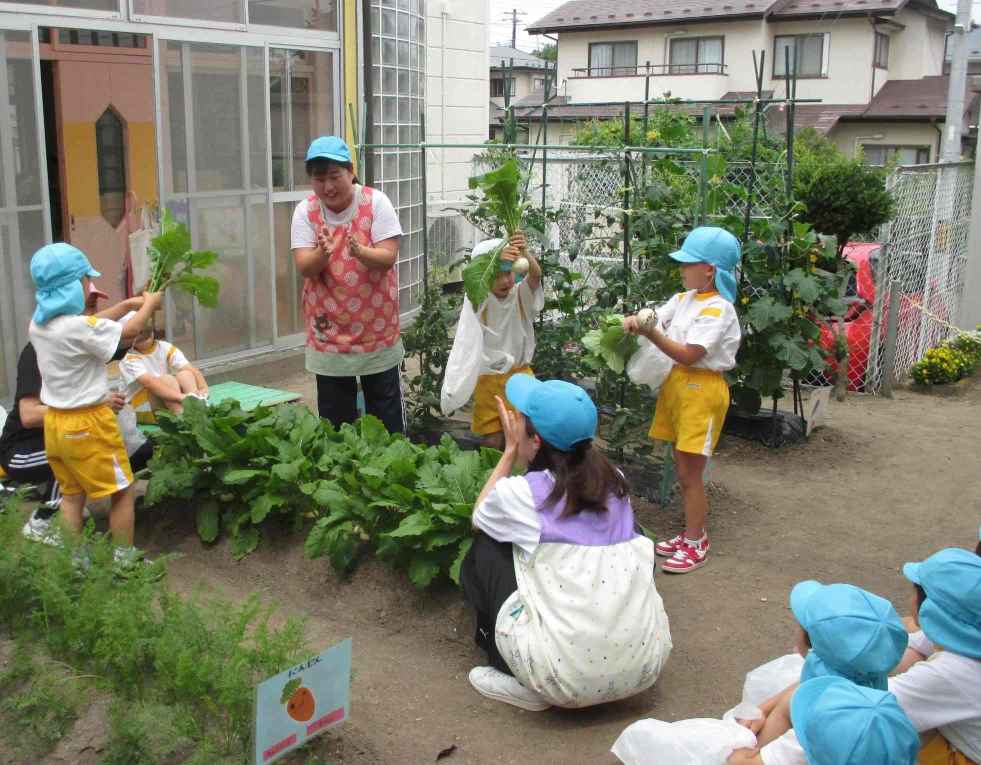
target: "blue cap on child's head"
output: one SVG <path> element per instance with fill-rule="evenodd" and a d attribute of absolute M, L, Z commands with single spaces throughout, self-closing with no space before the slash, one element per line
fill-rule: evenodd
<path fill-rule="evenodd" d="M 352 159 L 350 150 L 346 142 L 341 138 L 334 136 L 322 136 L 315 139 L 310 145 L 306 157 L 306 161 L 317 159 L 323 159 L 332 160 L 336 162 L 351 163 Z"/>
<path fill-rule="evenodd" d="M 900 662 L 908 642 L 908 635 L 895 609 L 889 601 L 855 586 L 847 584 L 824 585 L 812 580 L 798 583 L 791 592 L 790 605 L 796 619 L 807 633 L 814 653 L 834 672 L 868 687 L 886 689 L 888 673 Z"/>
<path fill-rule="evenodd" d="M 36 308 L 32 318 L 36 324 L 41 325 L 58 316 L 82 313 L 85 306 L 85 297 L 80 280 L 86 276 L 93 278 L 101 275 L 91 264 L 83 252 L 74 246 L 61 242 L 47 245 L 39 249 L 32 257 L 30 267 L 31 276 L 36 288 Z"/>
<path fill-rule="evenodd" d="M 862 687 L 840 677 L 823 677 L 803 682 L 791 699 L 791 717 L 795 733 L 810 765 L 912 765 L 916 763 L 920 747 L 919 735 L 893 695 L 886 691 Z"/>
<path fill-rule="evenodd" d="M 680 250 L 671 253 L 670 257 L 681 263 L 706 263 L 715 266 L 715 285 L 722 296 L 731 303 L 735 301 L 737 286 L 735 270 L 741 260 L 741 246 L 739 240 L 728 231 L 718 227 L 698 227 L 690 232 L 685 239 Z"/>
<path fill-rule="evenodd" d="M 529 418 L 540 437 L 552 446 L 562 451 L 570 451 L 576 444 L 595 437 L 598 415 L 594 402 L 581 387 L 559 380 L 540 381 L 528 374 L 515 374 L 508 380 L 505 390 L 507 399 L 519 411 Z"/>
<path fill-rule="evenodd" d="M 906 578 L 923 588 L 927 598 L 920 608 L 917 620 L 924 633 L 931 641 L 949 651 L 975 659 L 981 659 L 981 557 L 974 553 L 960 548 L 950 548 L 939 551 L 920 563 L 906 563 L 902 569 Z"/>

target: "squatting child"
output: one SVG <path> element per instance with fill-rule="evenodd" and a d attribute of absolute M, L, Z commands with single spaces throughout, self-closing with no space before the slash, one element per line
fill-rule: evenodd
<path fill-rule="evenodd" d="M 161 293 L 146 293 L 141 307 L 125 324 L 109 319 L 83 315 L 90 278 L 99 276 L 82 251 L 64 242 L 44 246 L 33 255 L 30 268 L 36 291 L 36 307 L 28 333 L 36 353 L 42 380 L 40 399 L 47 408 L 44 417 L 44 442 L 49 463 L 63 494 L 61 509 L 62 522 L 67 531 L 78 534 L 82 527 L 82 512 L 87 496 L 96 499 L 111 496 L 109 523 L 119 562 L 133 559 L 134 511 L 133 475 L 116 416 L 107 402 L 110 392 L 106 363 L 111 360 L 121 342 L 130 343 L 161 304 Z"/>
<path fill-rule="evenodd" d="M 474 306 L 465 298 L 447 365 L 441 395 L 441 409 L 446 416 L 465 405 L 473 395 L 474 403 L 471 429 L 484 438 L 485 445 L 500 449 L 504 446 L 503 427 L 497 411 L 496 397 L 505 398 L 505 384 L 515 374 L 534 374 L 531 365 L 535 349 L 534 322 L 544 306 L 544 294 L 540 264 L 528 251 L 526 237 L 520 230 L 511 237 L 501 254 L 502 268 L 487 299 L 479 306 Z M 473 252 L 474 257 L 490 252 L 502 245 L 502 239 L 492 239 L 476 245 Z M 523 279 L 517 278 L 511 266 L 522 256 L 528 263 L 528 273 Z"/>
<path fill-rule="evenodd" d="M 188 396 L 207 398 L 208 388 L 203 374 L 188 361 L 184 354 L 175 346 L 163 340 L 156 339 L 152 325 L 142 326 L 130 350 L 120 363 L 120 374 L 126 386 L 126 402 L 135 410 L 138 423 L 155 423 L 155 411 L 165 408 L 173 412 L 181 413 L 183 399 Z M 129 314 L 126 319 L 132 318 L 134 314 Z"/>
<path fill-rule="evenodd" d="M 659 391 L 650 438 L 673 443 L 677 477 L 681 487 L 685 519 L 683 532 L 656 545 L 656 554 L 667 558 L 662 567 L 667 573 L 687 573 L 705 565 L 710 546 L 706 528 L 708 501 L 703 479 L 705 467 L 717 444 L 729 405 L 729 391 L 723 373 L 734 367 L 741 338 L 740 325 L 733 305 L 737 287 L 734 271 L 741 258 L 741 245 L 732 234 L 718 227 L 699 227 L 690 232 L 680 249 L 669 256 L 681 264 L 681 276 L 686 291 L 675 296 L 657 310 L 656 326 L 649 325 L 636 316 L 627 317 L 623 324 L 624 330 L 641 336 L 639 354 L 665 354 L 674 364 Z"/>

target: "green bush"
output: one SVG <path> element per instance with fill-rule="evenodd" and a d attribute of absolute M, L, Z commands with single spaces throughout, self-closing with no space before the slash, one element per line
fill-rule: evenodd
<path fill-rule="evenodd" d="M 253 598 L 242 604 L 180 596 L 169 591 L 160 576 L 167 561 L 136 569 L 124 579 L 114 572 L 110 542 L 89 532 L 82 542 L 90 565 L 80 565 L 81 548 L 54 548 L 25 541 L 20 532 L 23 519 L 16 497 L 0 507 L 0 620 L 15 637 L 26 636 L 78 672 L 94 677 L 105 690 L 132 704 L 166 704 L 180 710 L 188 736 L 229 753 L 245 753 L 250 742 L 254 684 L 300 661 L 306 654 L 302 625 L 293 618 L 278 628 L 270 625 L 271 612 Z M 118 718 L 118 758 L 129 751 L 137 761 L 146 754 L 132 750 L 133 730 L 147 721 L 149 711 L 139 717 Z M 63 720 L 43 724 L 63 729 Z M 27 697 L 18 703 L 30 705 L 36 703 Z"/>
<path fill-rule="evenodd" d="M 945 384 L 955 382 L 972 373 L 976 360 L 972 362 L 972 358 L 962 351 L 947 345 L 942 345 L 928 350 L 922 359 L 914 364 L 910 373 L 914 381 L 923 385 Z"/>

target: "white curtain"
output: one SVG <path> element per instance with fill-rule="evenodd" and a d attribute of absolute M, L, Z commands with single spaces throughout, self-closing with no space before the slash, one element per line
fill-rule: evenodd
<path fill-rule="evenodd" d="M 722 38 L 706 38 L 699 41 L 698 58 L 698 72 L 714 73 L 720 72 L 723 61 L 723 42 Z"/>
<path fill-rule="evenodd" d="M 590 67 L 591 73 L 595 76 L 607 76 L 613 73 L 611 69 L 613 65 L 613 46 L 610 44 L 594 44 L 590 46 Z"/>

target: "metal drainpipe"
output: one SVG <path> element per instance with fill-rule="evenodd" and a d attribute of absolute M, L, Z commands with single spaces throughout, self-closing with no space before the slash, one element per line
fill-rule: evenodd
<path fill-rule="evenodd" d="M 441 12 L 441 142 L 446 144 L 446 31 L 448 12 L 444 1 Z M 446 149 L 441 149 L 442 155 L 440 174 L 441 187 L 440 191 L 442 198 L 446 198 L 445 178 L 446 158 Z M 428 205 L 428 200 L 423 201 Z"/>

